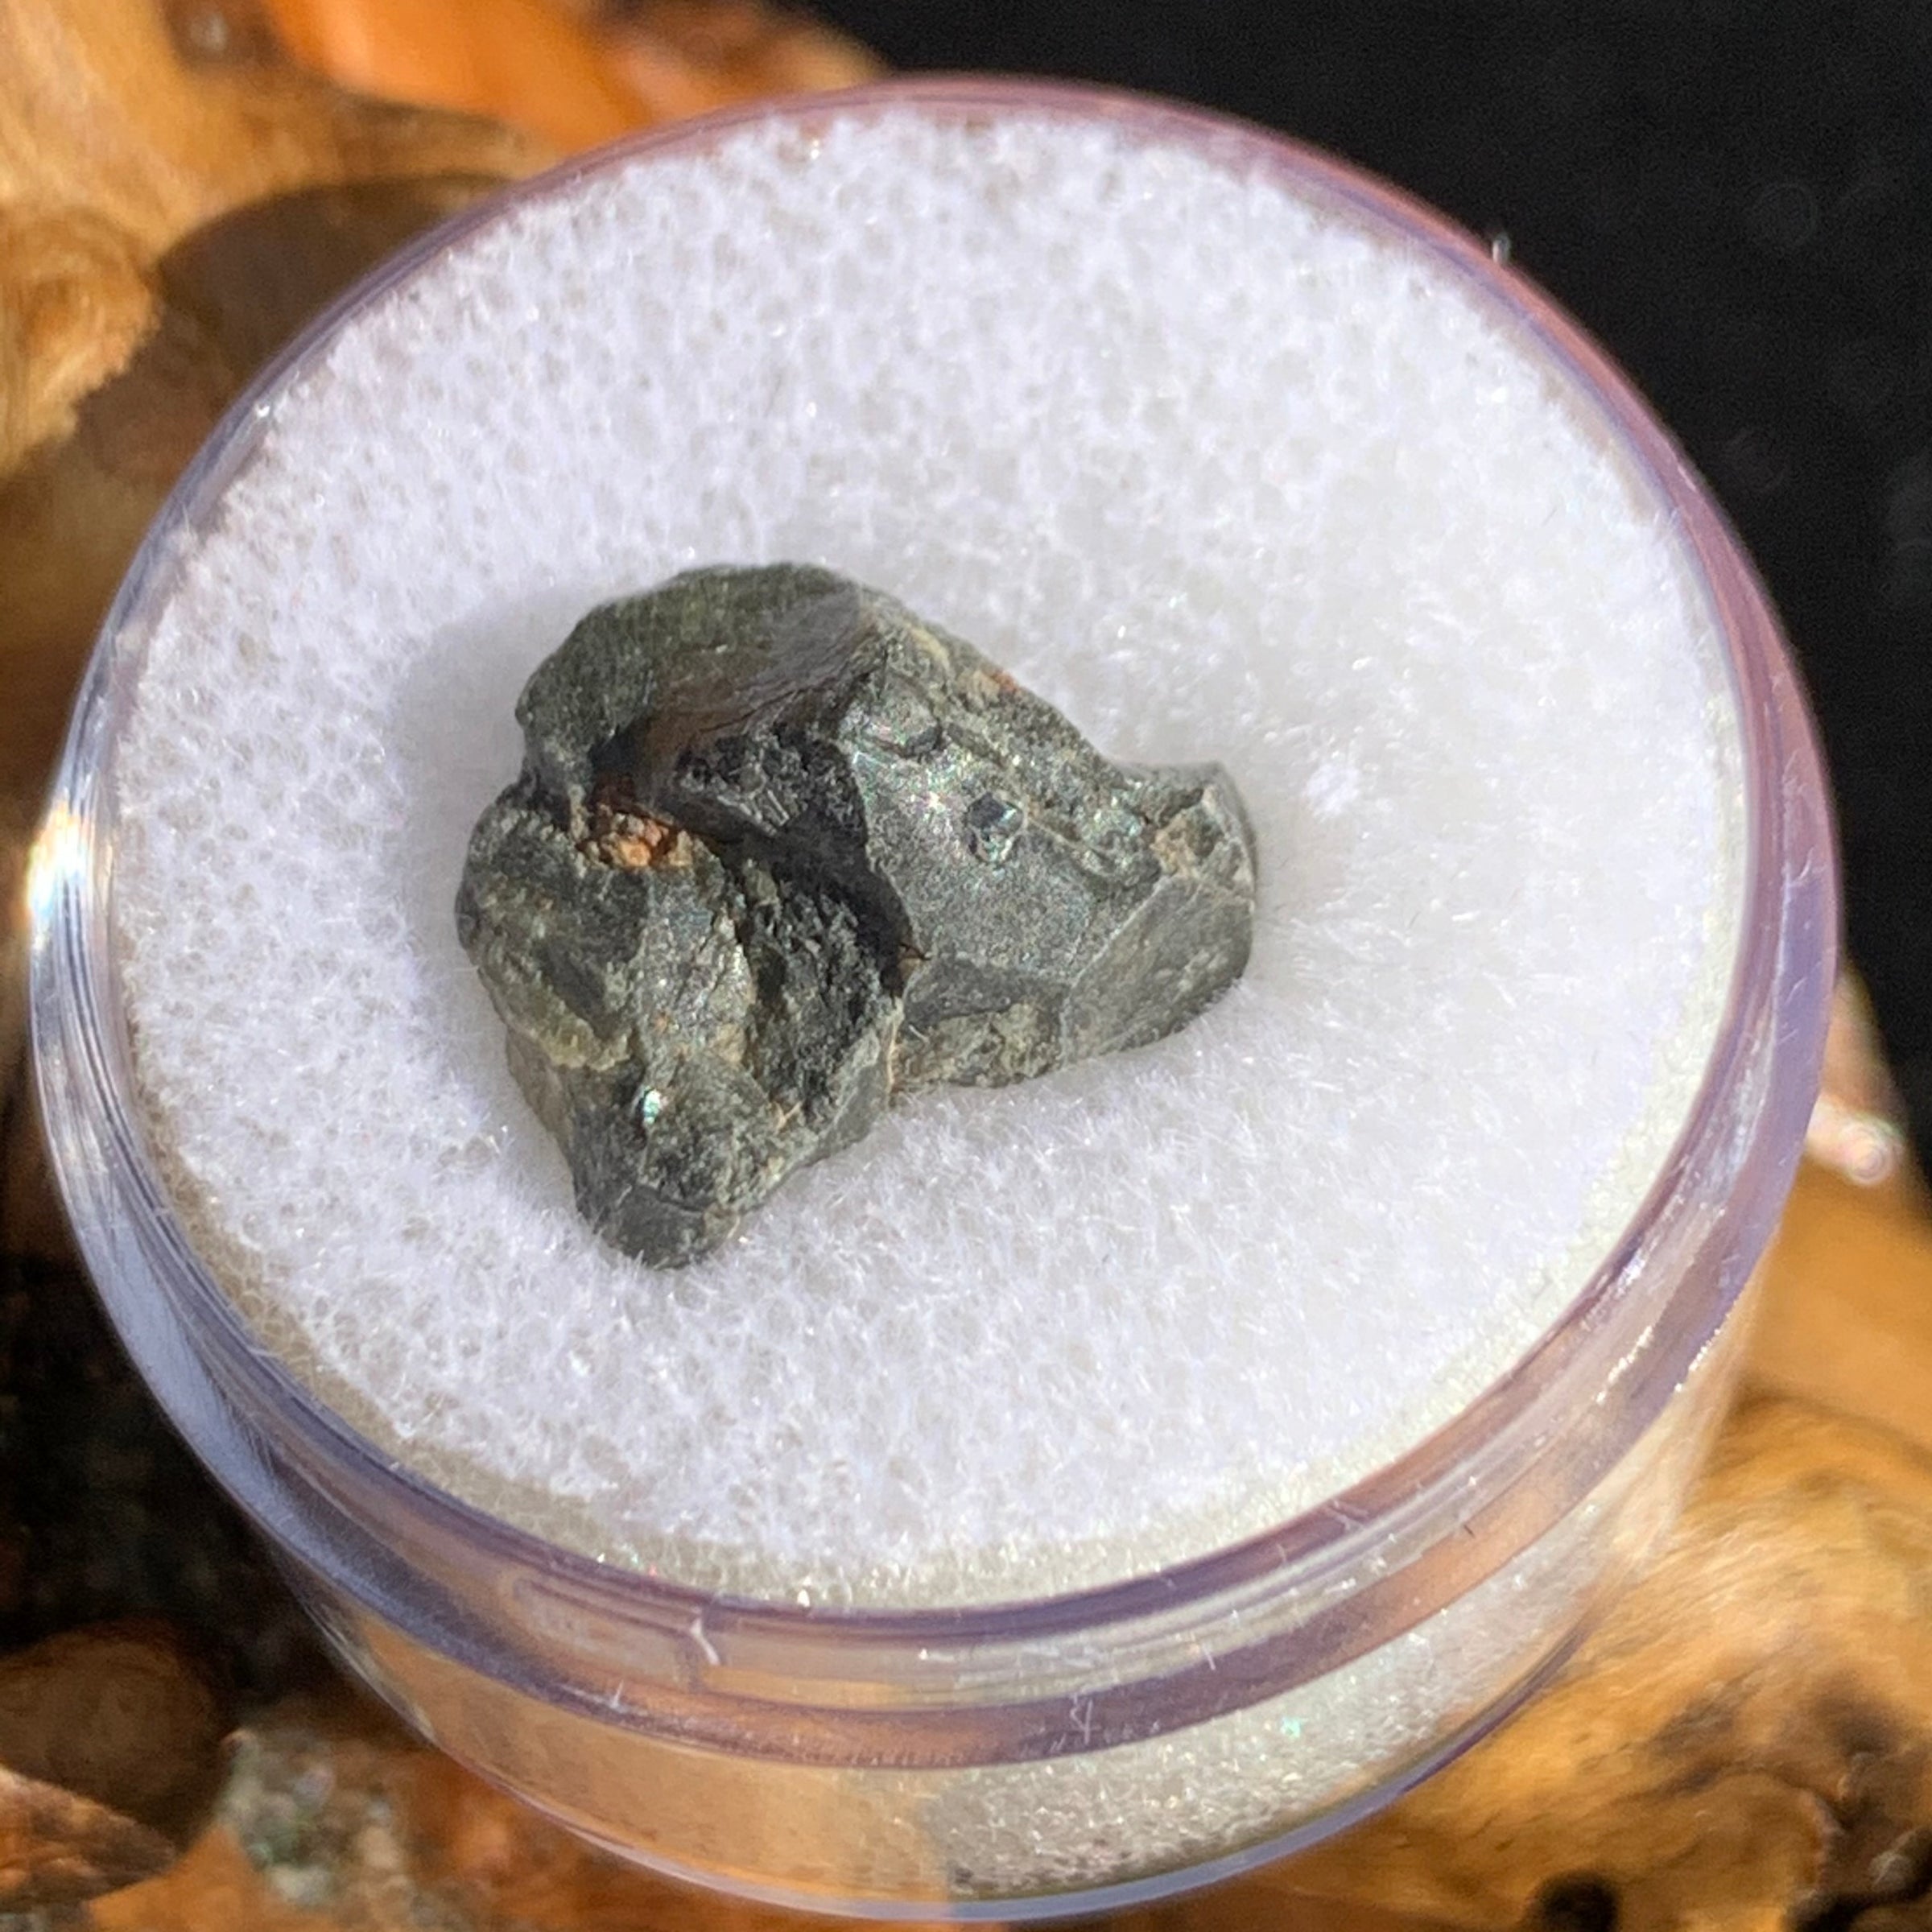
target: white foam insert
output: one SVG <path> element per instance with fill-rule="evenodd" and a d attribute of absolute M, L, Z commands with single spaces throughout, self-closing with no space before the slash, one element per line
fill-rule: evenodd
<path fill-rule="evenodd" d="M 115 924 L 148 1125 L 197 1241 L 267 1343 L 380 1445 L 487 1509 L 592 1553 L 757 1596 L 879 1603 L 994 1600 L 1113 1579 L 1259 1531 L 1381 1464 L 1451 1417 L 1549 1327 L 1630 1218 L 1681 1125 L 1715 1035 L 1736 932 L 1741 834 L 1734 720 L 1709 618 L 1665 519 L 1527 341 L 1433 258 L 1281 186 L 1110 129 L 1041 118 L 965 127 L 903 109 L 799 132 L 754 127 L 518 207 L 356 315 L 275 399 L 260 445 L 168 573 L 118 763 Z M 688 1271 L 653 1273 L 601 1246 L 575 1218 L 564 1164 L 508 1077 L 500 1028 L 455 938 L 452 909 L 469 827 L 517 768 L 516 691 L 587 606 L 700 562 L 821 561 L 883 587 L 984 647 L 1117 758 L 1224 762 L 1252 812 L 1264 881 L 1252 966 L 1224 1001 L 1177 1038 L 1016 1088 L 932 1095 L 783 1190 L 722 1253 Z"/>

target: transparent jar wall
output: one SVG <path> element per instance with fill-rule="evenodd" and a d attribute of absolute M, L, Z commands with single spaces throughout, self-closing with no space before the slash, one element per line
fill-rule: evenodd
<path fill-rule="evenodd" d="M 345 1661 L 451 1755 L 587 1838 L 633 1861 L 700 1882 L 807 1909 L 904 1917 L 939 1908 L 1013 1917 L 1013 1901 L 1070 1913 L 1132 1902 L 1242 1871 L 1323 1836 L 1398 1794 L 1512 1707 L 1563 1657 L 1596 1608 L 1650 1556 L 1670 1527 L 1734 1385 L 1748 1318 L 1740 1305 L 1658 1420 L 1596 1488 L 1520 1556 L 1431 1617 L 1346 1666 L 1242 1710 L 1139 1743 L 1027 1762 L 931 1770 L 789 1762 L 705 1749 L 561 1707 L 426 1649 L 310 1571 L 295 1569 L 296 1586 Z"/>
<path fill-rule="evenodd" d="M 90 670 L 35 873 L 35 1051 L 56 1164 L 86 1258 L 128 1350 L 196 1450 L 275 1545 L 345 1655 L 449 1750 L 564 1822 L 640 1860 L 749 1894 L 903 1917 L 939 1906 L 983 1918 L 1086 1910 L 1179 1889 L 1319 1836 L 1400 1790 L 1521 1696 L 1667 1523 L 1716 1414 L 1739 1340 L 1734 1302 L 1782 1201 L 1814 1090 L 1832 966 L 1833 871 L 1824 796 L 1806 721 L 1762 597 L 1696 483 L 1612 369 L 1536 294 L 1400 198 L 1273 138 L 1153 105 L 1067 90 L 915 83 L 880 95 L 979 115 L 1023 99 L 1218 143 L 1394 224 L 1518 316 L 1667 506 L 1732 653 L 1753 821 L 1744 960 L 1704 1093 L 1646 1208 L 1545 1346 L 1442 1435 L 1335 1505 L 1352 1529 L 1330 1542 L 1319 1512 L 1196 1566 L 1136 1581 L 1139 1600 L 1013 1605 L 964 1640 L 937 1613 L 912 1641 L 778 1606 L 718 1605 L 571 1557 L 429 1489 L 333 1418 L 262 1348 L 184 1233 L 140 1126 L 107 914 L 114 835 L 114 745 L 138 679 L 149 615 L 260 429 L 251 395 L 199 461 L 138 559 Z M 910 1715 L 925 1754 L 890 1759 L 852 1742 L 871 1717 Z M 1048 1743 L 997 1734 L 1002 1710 L 1029 1697 L 1053 1707 Z M 1340 1612 L 1320 1640 L 1301 1643 L 1316 1611 Z M 1093 1715 L 1123 1686 L 1129 1720 Z M 428 252 L 357 298 L 378 300 Z M 1200 1699 L 1201 1665 L 1218 1673 L 1212 1710 Z"/>

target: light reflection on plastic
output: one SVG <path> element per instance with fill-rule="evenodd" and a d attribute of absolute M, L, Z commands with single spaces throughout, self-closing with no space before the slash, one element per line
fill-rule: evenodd
<path fill-rule="evenodd" d="M 56 806 L 51 810 L 30 850 L 27 873 L 27 910 L 34 927 L 43 929 L 64 881 L 79 874 L 84 863 L 85 842 L 80 821 L 64 807 Z"/>
<path fill-rule="evenodd" d="M 1897 1125 L 1882 1116 L 1847 1105 L 1828 1094 L 1818 1100 L 1807 1129 L 1806 1152 L 1859 1186 L 1871 1187 L 1884 1184 L 1897 1171 L 1903 1158 L 1904 1137 Z"/>

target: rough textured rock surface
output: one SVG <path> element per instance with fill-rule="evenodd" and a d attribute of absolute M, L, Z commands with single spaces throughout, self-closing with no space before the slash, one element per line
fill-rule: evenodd
<path fill-rule="evenodd" d="M 609 1240 L 652 1264 L 679 1265 L 707 1253 L 795 1168 L 860 1139 L 892 1100 L 934 1084 L 1001 1084 L 1164 1036 L 1200 1013 L 1241 972 L 1249 951 L 1255 871 L 1245 819 L 1228 777 L 1214 766 L 1137 769 L 1114 764 L 980 653 L 880 593 L 820 568 L 704 568 L 591 613 L 531 679 L 518 706 L 526 745 L 522 775 L 485 814 L 473 835 L 458 904 L 459 931 L 505 1022 L 518 1080 L 570 1158 L 580 1211 Z"/>

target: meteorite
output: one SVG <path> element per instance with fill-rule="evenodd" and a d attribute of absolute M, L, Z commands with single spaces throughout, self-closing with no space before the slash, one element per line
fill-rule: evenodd
<path fill-rule="evenodd" d="M 521 775 L 484 813 L 472 837 L 457 903 L 458 931 L 507 1030 L 509 1060 L 524 1093 L 567 1154 L 580 1212 L 608 1241 L 649 1264 L 679 1265 L 711 1251 L 795 1169 L 860 1140 L 895 1100 L 939 1083 L 995 1086 L 1159 1038 L 1197 1016 L 1241 974 L 1250 952 L 1255 872 L 1251 833 L 1232 783 L 1218 766 L 1129 767 L 1102 758 L 1066 720 L 973 648 L 877 591 L 820 568 L 704 568 L 590 612 L 530 679 L 516 708 L 526 745 Z"/>

